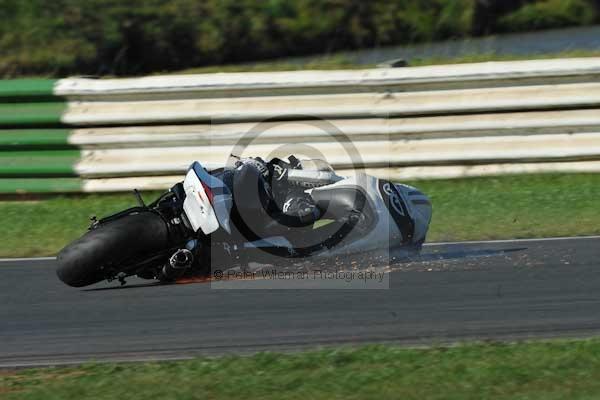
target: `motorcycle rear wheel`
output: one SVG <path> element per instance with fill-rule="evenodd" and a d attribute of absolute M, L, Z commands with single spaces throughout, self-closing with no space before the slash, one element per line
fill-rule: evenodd
<path fill-rule="evenodd" d="M 61 250 L 57 257 L 58 266 L 56 272 L 60 280 L 69 286 L 78 287 L 87 286 L 101 281 L 107 278 L 106 268 L 113 265 L 118 265 L 126 260 L 130 260 L 169 248 L 169 237 L 167 224 L 158 214 L 150 211 L 145 211 L 127 215 L 115 220 L 106 222 L 86 233 L 80 238 L 71 243 Z"/>

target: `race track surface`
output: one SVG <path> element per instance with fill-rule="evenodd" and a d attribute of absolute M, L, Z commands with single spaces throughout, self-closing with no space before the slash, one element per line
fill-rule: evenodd
<path fill-rule="evenodd" d="M 228 353 L 247 353 L 262 350 L 288 350 L 322 345 L 385 342 L 413 345 L 480 339 L 510 340 L 534 337 L 584 336 L 600 334 L 600 238 L 453 244 L 426 246 L 422 259 L 392 264 L 389 290 L 216 290 L 206 283 L 155 286 L 134 280 L 121 289 L 118 283 L 101 283 L 88 290 L 65 287 L 55 276 L 53 260 L 0 261 L 0 367 L 58 364 L 94 360 L 129 360 L 181 358 Z"/>

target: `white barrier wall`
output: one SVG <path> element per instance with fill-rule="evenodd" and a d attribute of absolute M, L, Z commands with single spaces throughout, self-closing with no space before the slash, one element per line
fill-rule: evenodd
<path fill-rule="evenodd" d="M 211 166 L 224 165 L 230 152 L 244 152 L 239 155 L 282 156 L 290 153 L 322 157 L 343 170 L 357 166 L 378 174 L 401 179 L 451 178 L 486 175 L 549 172 L 600 172 L 600 58 L 573 59 L 469 64 L 447 66 L 341 71 L 308 71 L 162 76 L 128 79 L 66 79 L 58 82 L 55 93 L 68 97 L 69 105 L 61 120 L 75 127 L 68 141 L 84 150 L 75 171 L 85 179 L 84 190 L 97 191 L 166 187 L 177 180 L 194 159 Z"/>
<path fill-rule="evenodd" d="M 246 73 L 218 73 L 194 75 L 162 76 L 122 79 L 95 79 L 73 78 L 60 80 L 55 87 L 55 95 L 68 97 L 73 100 L 103 100 L 107 101 L 127 99 L 146 100 L 160 98 L 170 98 L 239 97 L 260 95 L 355 93 L 359 92 L 404 91 L 451 89 L 559 83 L 596 82 L 600 76 L 600 58 L 573 58 L 566 59 L 479 63 L 400 68 L 382 68 L 363 70 L 258 72 Z"/>

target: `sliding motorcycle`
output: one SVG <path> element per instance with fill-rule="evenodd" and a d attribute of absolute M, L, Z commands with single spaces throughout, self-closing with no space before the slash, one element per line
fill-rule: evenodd
<path fill-rule="evenodd" d="M 190 166 L 185 178 L 147 205 L 139 193 L 134 190 L 138 205 L 101 219 L 93 218 L 87 232 L 61 250 L 57 257 L 57 274 L 61 281 L 72 287 L 84 287 L 104 280 L 126 282 L 126 278 L 135 276 L 167 283 L 194 276 L 210 276 L 212 269 L 224 270 L 253 263 L 274 263 L 292 260 L 326 260 L 342 255 L 349 257 L 371 251 L 401 248 L 418 253 L 425 240 L 431 219 L 432 209 L 429 198 L 414 187 L 385 180 L 361 173 L 350 176 L 339 176 L 328 163 L 320 160 L 297 160 L 293 163 L 276 159 L 264 164 L 278 172 L 277 178 L 265 183 L 260 176 L 238 176 L 234 167 L 209 170 L 196 161 Z M 293 199 L 309 205 L 308 213 L 290 216 L 285 211 Z"/>

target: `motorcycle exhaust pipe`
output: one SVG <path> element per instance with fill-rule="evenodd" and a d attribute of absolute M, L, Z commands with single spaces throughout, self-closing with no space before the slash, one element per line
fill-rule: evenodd
<path fill-rule="evenodd" d="M 193 262 L 194 257 L 191 251 L 187 249 L 180 249 L 172 255 L 169 261 L 170 266 L 175 269 L 186 269 L 190 267 Z"/>
<path fill-rule="evenodd" d="M 179 249 L 169 258 L 169 263 L 164 266 L 161 271 L 161 280 L 173 281 L 181 277 L 185 272 L 189 268 L 190 268 L 194 260 L 193 254 L 190 250 L 184 249 Z"/>

